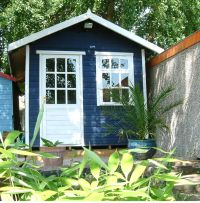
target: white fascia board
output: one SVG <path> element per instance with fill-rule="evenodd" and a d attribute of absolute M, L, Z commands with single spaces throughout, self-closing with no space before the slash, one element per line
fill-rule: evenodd
<path fill-rule="evenodd" d="M 36 54 L 47 55 L 51 54 L 56 55 L 86 55 L 86 52 L 84 51 L 58 51 L 44 50 L 38 50 L 37 49 Z"/>
<path fill-rule="evenodd" d="M 124 29 L 117 25 L 98 16 L 92 13 L 91 13 L 89 18 L 94 21 L 111 30 L 133 41 L 145 47 L 158 53 L 160 53 L 164 51 L 165 50 L 152 43 L 140 37 L 129 31 Z"/>
<path fill-rule="evenodd" d="M 117 25 L 94 14 L 89 11 L 89 12 L 86 13 L 76 17 L 70 19 L 38 32 L 30 35 L 15 42 L 11 43 L 8 47 L 8 51 L 11 51 L 37 40 L 41 38 L 49 35 L 66 28 L 86 20 L 90 19 L 99 24 L 133 41 L 149 49 L 158 53 L 160 53 L 164 51 L 165 50 L 152 43 L 124 29 Z"/>
<path fill-rule="evenodd" d="M 71 26 L 83 21 L 87 20 L 89 18 L 87 13 L 76 17 L 74 17 L 70 19 L 55 25 L 40 31 L 23 38 L 8 45 L 8 51 L 11 51 L 23 46 L 30 43 L 35 41 L 39 39 L 52 34 L 56 32 Z"/>

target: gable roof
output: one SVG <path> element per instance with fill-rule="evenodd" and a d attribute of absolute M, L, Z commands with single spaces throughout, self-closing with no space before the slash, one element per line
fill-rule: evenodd
<path fill-rule="evenodd" d="M 117 25 L 94 14 L 88 9 L 87 13 L 85 13 L 76 17 L 74 17 L 70 19 L 55 25 L 43 30 L 30 35 L 12 43 L 8 45 L 8 51 L 11 51 L 28 44 L 44 37 L 52 34 L 61 30 L 69 27 L 76 24 L 89 19 L 113 31 L 137 43 L 157 53 L 161 53 L 165 50 L 152 43 L 140 37 L 129 31 L 124 29 Z"/>
<path fill-rule="evenodd" d="M 150 60 L 148 64 L 149 69 L 150 68 L 154 67 L 164 61 L 172 57 L 188 48 L 200 42 L 200 30 L 199 30 L 190 35 L 182 40 L 165 51 L 158 55 L 157 55 Z"/>
<path fill-rule="evenodd" d="M 10 80 L 16 82 L 16 79 L 13 77 L 7 74 L 5 74 L 1 72 L 0 73 L 0 77 Z"/>

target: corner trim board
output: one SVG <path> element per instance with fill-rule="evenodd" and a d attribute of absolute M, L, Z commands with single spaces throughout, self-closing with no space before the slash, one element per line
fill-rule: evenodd
<path fill-rule="evenodd" d="M 145 50 L 143 49 L 141 50 L 142 60 L 142 71 L 143 75 L 142 73 L 143 81 L 143 89 L 144 101 L 147 105 L 147 92 L 146 77 L 146 71 L 145 56 Z"/>
<path fill-rule="evenodd" d="M 29 144 L 29 66 L 30 62 L 29 64 L 30 56 L 30 46 L 28 45 L 26 45 L 26 52 L 25 69 L 25 142 L 28 146 Z"/>

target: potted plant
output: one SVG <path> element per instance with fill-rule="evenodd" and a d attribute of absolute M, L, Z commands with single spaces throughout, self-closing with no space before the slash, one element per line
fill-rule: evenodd
<path fill-rule="evenodd" d="M 40 147 L 40 151 L 55 155 L 57 157 L 55 158 L 44 158 L 42 159 L 43 163 L 43 169 L 44 171 L 51 170 L 55 170 L 62 166 L 63 165 L 63 161 L 64 155 L 66 148 L 65 146 L 57 146 L 63 143 L 58 141 L 54 142 L 53 142 L 44 138 L 41 138 L 43 145 L 44 146 Z"/>
<path fill-rule="evenodd" d="M 182 101 L 178 101 L 164 104 L 164 102 L 174 89 L 171 85 L 166 88 L 161 90 L 158 94 L 153 97 L 149 98 L 146 104 L 143 93 L 140 89 L 139 85 L 134 86 L 132 84 L 129 88 L 129 96 L 121 96 L 120 99 L 118 95 L 118 101 L 121 106 L 112 106 L 103 111 L 107 114 L 105 115 L 111 116 L 112 120 L 111 123 L 105 124 L 110 134 L 116 133 L 121 137 L 126 137 L 128 140 L 128 149 L 139 148 L 146 148 L 147 152 L 139 155 L 139 153 L 135 154 L 137 158 L 141 159 L 145 159 L 151 157 L 155 154 L 156 150 L 151 147 L 156 147 L 156 143 L 155 138 L 157 134 L 157 130 L 165 131 L 170 129 L 169 128 L 166 123 L 164 116 L 168 111 L 182 103 Z M 114 93 L 111 97 L 115 97 Z"/>

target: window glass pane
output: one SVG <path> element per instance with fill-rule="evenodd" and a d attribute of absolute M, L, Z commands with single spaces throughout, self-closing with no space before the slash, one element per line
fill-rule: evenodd
<path fill-rule="evenodd" d="M 65 90 L 57 90 L 57 104 L 65 104 L 66 103 L 65 98 Z"/>
<path fill-rule="evenodd" d="M 53 74 L 46 74 L 46 87 L 49 88 L 54 88 L 55 86 L 55 75 Z"/>
<path fill-rule="evenodd" d="M 109 87 L 110 85 L 110 74 L 108 73 L 104 73 L 102 74 L 103 84 L 103 88 Z"/>
<path fill-rule="evenodd" d="M 46 104 L 55 104 L 55 90 L 46 90 Z"/>
<path fill-rule="evenodd" d="M 55 70 L 55 59 L 53 58 L 48 58 L 50 59 L 46 59 L 46 71 L 49 72 L 54 72 Z"/>
<path fill-rule="evenodd" d="M 120 68 L 123 69 L 128 69 L 128 60 L 126 59 L 121 59 L 120 62 Z"/>
<path fill-rule="evenodd" d="M 76 104 L 76 90 L 68 90 L 68 104 Z"/>
<path fill-rule="evenodd" d="M 63 58 L 57 58 L 57 72 L 65 72 L 65 59 Z"/>
<path fill-rule="evenodd" d="M 118 69 L 119 67 L 119 59 L 117 58 L 113 58 L 111 61 L 111 68 L 114 69 Z"/>
<path fill-rule="evenodd" d="M 124 100 L 128 101 L 129 99 L 129 89 L 122 89 L 122 96 L 123 100 Z"/>
<path fill-rule="evenodd" d="M 105 69 L 109 69 L 109 59 L 102 59 L 102 68 Z"/>
<path fill-rule="evenodd" d="M 60 88 L 65 88 L 65 74 L 57 74 L 57 87 Z"/>
<path fill-rule="evenodd" d="M 110 89 L 103 89 L 103 102 L 110 102 L 111 100 L 111 96 Z"/>
<path fill-rule="evenodd" d="M 76 75 L 74 74 L 68 74 L 67 77 L 67 87 L 70 88 L 76 88 Z"/>
<path fill-rule="evenodd" d="M 76 70 L 76 59 L 67 59 L 67 71 L 70 72 L 75 72 Z"/>
<path fill-rule="evenodd" d="M 113 73 L 111 74 L 112 82 L 111 83 L 112 87 L 119 87 L 119 74 L 117 73 Z"/>
<path fill-rule="evenodd" d="M 126 87 L 128 87 L 128 74 L 121 74 L 121 86 Z"/>
<path fill-rule="evenodd" d="M 112 89 L 112 101 L 115 102 L 119 102 L 120 100 L 120 90 L 118 89 Z"/>

